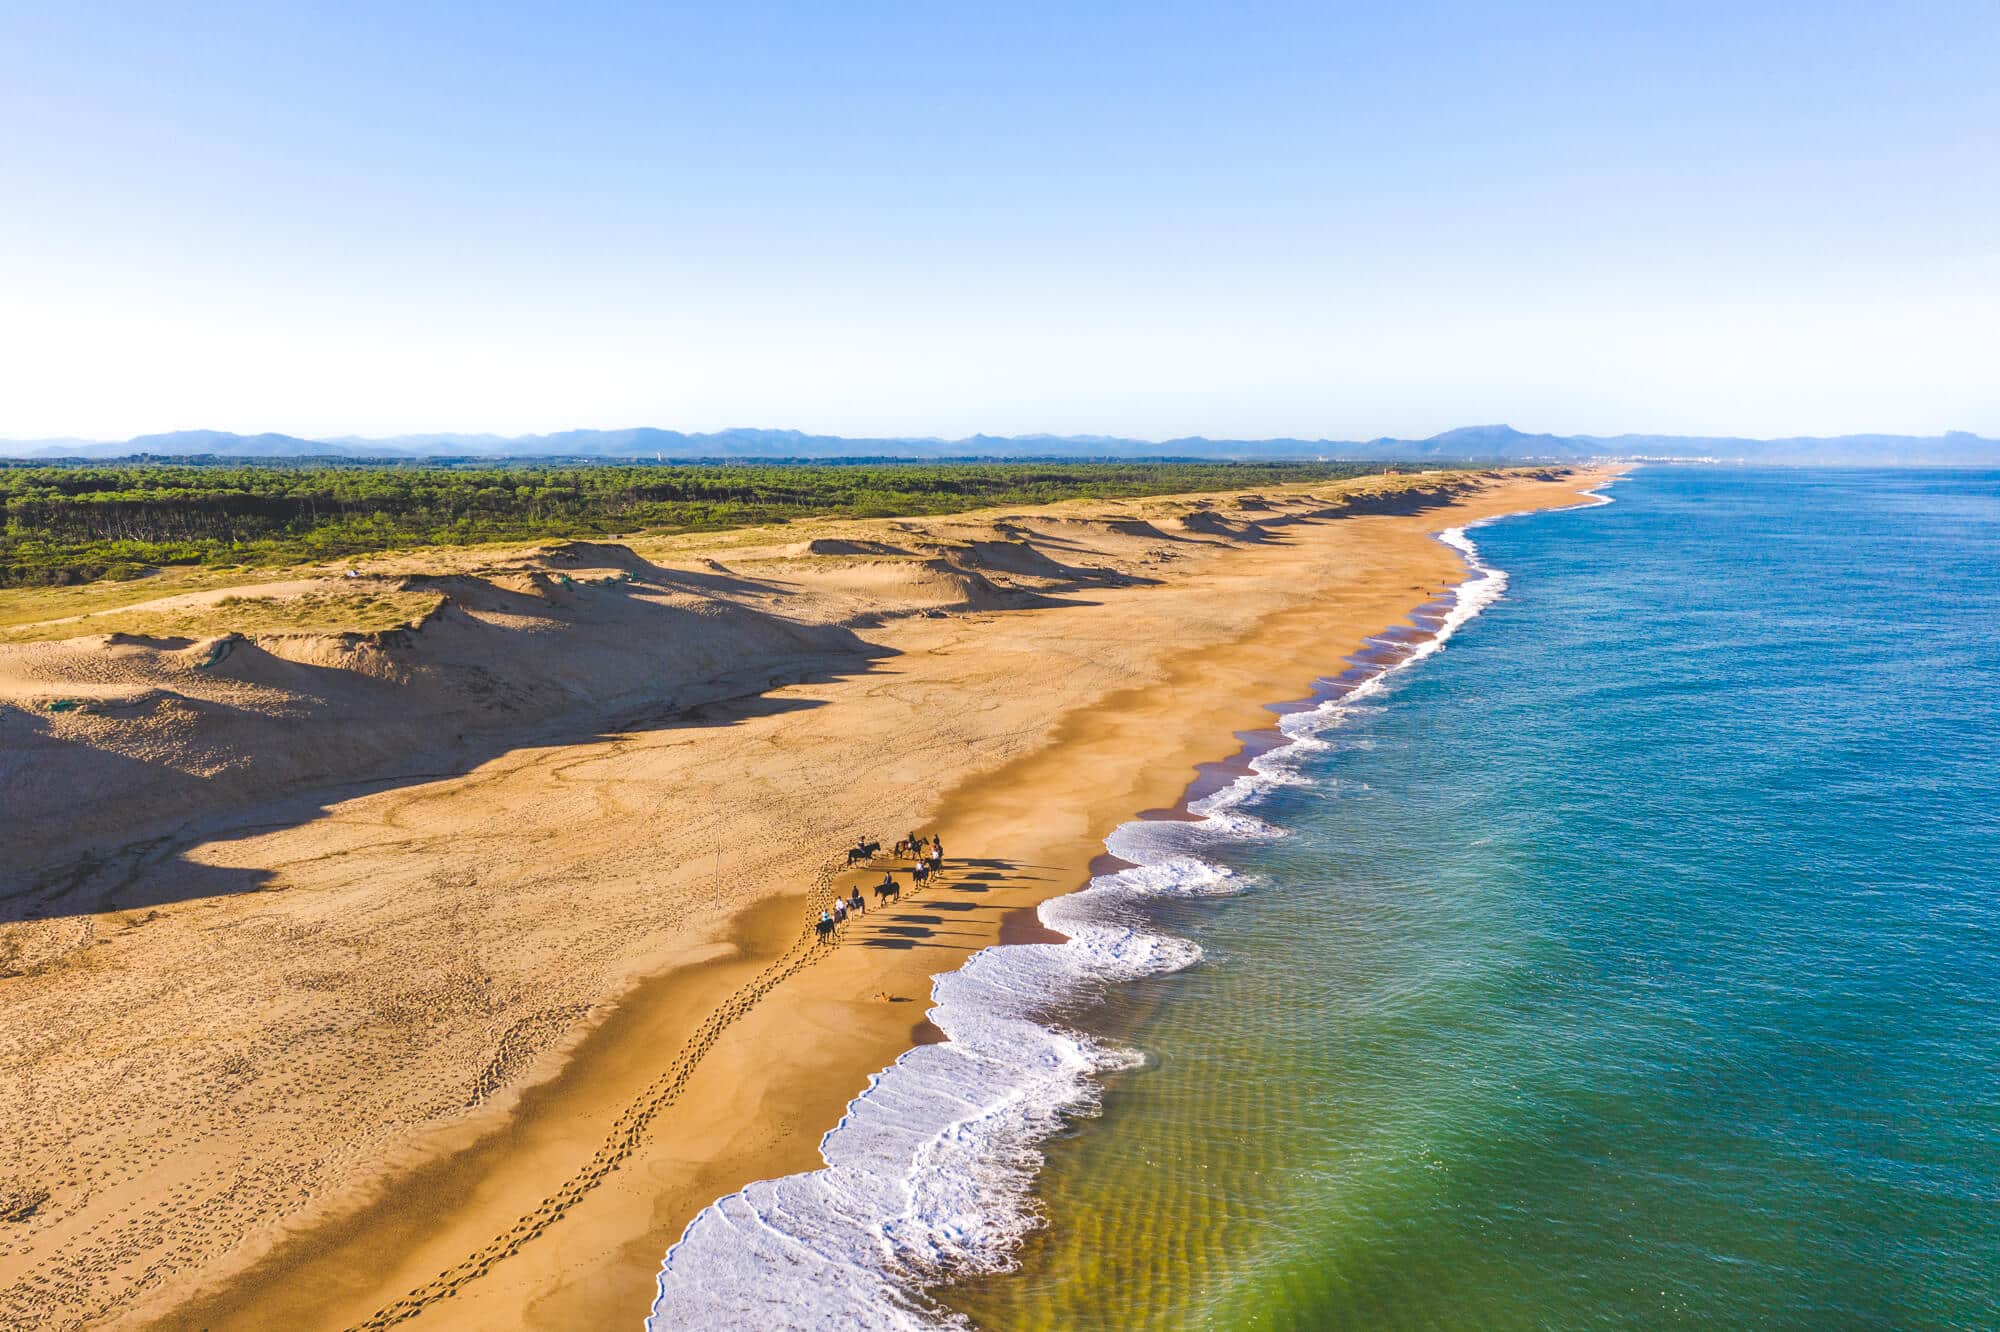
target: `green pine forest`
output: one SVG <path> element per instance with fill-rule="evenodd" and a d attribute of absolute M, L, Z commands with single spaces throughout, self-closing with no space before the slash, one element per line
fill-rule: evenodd
<path fill-rule="evenodd" d="M 716 530 L 810 516 L 885 517 L 938 514 L 994 505 L 1024 505 L 1076 498 L 1116 498 L 1344 479 L 1392 469 L 1359 463 L 1088 462 L 807 464 L 446 464 L 142 462 L 62 465 L 0 464 L 6 523 L 0 539 L 0 588 L 137 578 L 167 566 L 284 566 L 412 546 Z"/>

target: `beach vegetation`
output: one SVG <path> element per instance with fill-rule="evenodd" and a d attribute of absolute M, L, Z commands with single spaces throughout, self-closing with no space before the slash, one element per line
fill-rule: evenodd
<path fill-rule="evenodd" d="M 62 586 L 139 577 L 169 568 L 283 567 L 416 546 L 722 530 L 816 516 L 871 518 L 935 515 L 995 505 L 1031 505 L 1071 499 L 1111 499 L 1346 479 L 1393 469 L 1362 463 L 1120 462 L 788 464 L 424 464 L 135 462 L 1 467 L 0 587 Z"/>

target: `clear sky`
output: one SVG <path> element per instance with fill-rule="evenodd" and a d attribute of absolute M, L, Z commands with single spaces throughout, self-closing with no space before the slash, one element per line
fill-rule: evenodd
<path fill-rule="evenodd" d="M 1218 4 L 604 5 L 0 3 L 0 437 L 99 437 L 199 426 L 312 434 L 760 425 L 849 434 L 1075 432 L 1355 438 L 1504 420 L 1526 430 L 1779 434 L 1970 429 L 2000 436 L 2000 4 Z"/>

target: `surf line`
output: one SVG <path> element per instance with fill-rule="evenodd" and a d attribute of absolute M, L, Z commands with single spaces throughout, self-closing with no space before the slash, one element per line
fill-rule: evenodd
<path fill-rule="evenodd" d="M 1007 1270 L 1020 1240 L 1040 1221 L 1028 1201 L 1042 1162 L 1039 1145 L 1073 1118 L 1096 1109 L 1104 1074 L 1143 1063 L 1143 1057 L 1047 1021 L 1052 1006 L 1094 988 L 1182 970 L 1201 960 L 1199 945 L 1153 931 L 1134 907 L 1144 899 L 1220 895 L 1240 890 L 1233 872 L 1199 854 L 1216 843 L 1282 836 L 1282 831 L 1239 809 L 1266 788 L 1299 782 L 1296 760 L 1328 746 L 1315 735 L 1340 723 L 1354 703 L 1382 690 L 1391 676 L 1438 651 L 1456 630 L 1505 593 L 1507 575 L 1484 564 L 1461 526 L 1437 535 L 1460 555 L 1467 576 L 1398 624 L 1368 639 L 1339 675 L 1320 680 L 1307 698 L 1275 706 L 1272 726 L 1237 733 L 1241 748 L 1229 758 L 1202 766 L 1173 808 L 1143 812 L 1111 832 L 1085 886 L 1036 907 L 1044 941 L 994 944 L 934 978 L 928 1021 L 947 1039 L 913 1047 L 875 1075 L 820 1142 L 823 1168 L 748 1185 L 703 1208 L 663 1258 L 647 1328 L 753 1326 L 773 1332 L 837 1325 L 917 1330 L 962 1322 L 927 1300 L 928 1291 L 963 1276 Z M 783 1276 L 783 1305 L 773 1300 L 771 1282 Z"/>

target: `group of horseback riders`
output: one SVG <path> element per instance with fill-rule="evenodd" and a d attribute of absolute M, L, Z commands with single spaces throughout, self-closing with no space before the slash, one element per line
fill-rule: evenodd
<path fill-rule="evenodd" d="M 925 839 L 912 832 L 893 846 L 892 854 L 915 861 L 911 871 L 913 886 L 921 887 L 941 871 L 943 862 L 942 839 L 935 835 Z M 814 927 L 818 942 L 829 942 L 836 930 L 851 915 L 860 915 L 866 910 L 861 889 L 857 885 L 847 897 L 835 896 L 830 906 L 824 909 Z M 895 879 L 893 869 L 885 869 L 881 882 L 873 886 L 877 904 L 898 899 L 902 889 Z M 880 842 L 862 841 L 847 852 L 849 866 L 871 860 L 880 852 Z"/>

